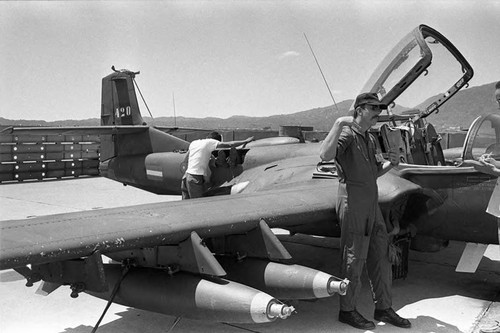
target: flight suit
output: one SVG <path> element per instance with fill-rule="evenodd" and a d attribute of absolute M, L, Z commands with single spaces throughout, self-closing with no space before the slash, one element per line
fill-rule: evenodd
<path fill-rule="evenodd" d="M 340 311 L 351 311 L 355 309 L 361 285 L 361 277 L 365 263 L 370 281 L 372 294 L 376 309 L 386 309 L 392 307 L 392 268 L 388 258 L 389 238 L 378 202 L 377 176 L 382 166 L 381 162 L 377 161 L 376 152 L 375 138 L 367 132 L 363 134 L 354 129 L 346 126 L 342 130 L 338 143 L 336 161 L 340 178 L 338 191 L 337 212 L 341 227 L 341 276 L 351 280 L 345 296 L 340 296 Z"/>

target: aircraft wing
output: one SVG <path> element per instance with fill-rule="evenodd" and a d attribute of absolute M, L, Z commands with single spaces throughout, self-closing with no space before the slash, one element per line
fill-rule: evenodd
<path fill-rule="evenodd" d="M 131 126 L 90 126 L 58 127 L 9 127 L 1 131 L 0 134 L 10 135 L 14 134 L 19 135 L 93 135 L 116 134 L 128 134 L 144 132 L 148 130 L 149 126 L 129 125 Z"/>
<path fill-rule="evenodd" d="M 27 264 L 40 264 L 88 256 L 98 250 L 102 253 L 138 248 L 179 243 L 189 237 L 192 231 L 196 231 L 201 238 L 244 233 L 257 227 L 262 218 L 271 227 L 283 227 L 334 219 L 335 191 L 331 182 L 325 182 L 312 185 L 246 194 L 214 197 L 164 203 L 160 203 L 47 216 L 23 220 L 0 221 L 0 270 L 23 266 Z"/>
<path fill-rule="evenodd" d="M 46 127 L 39 126 L 35 127 L 8 127 L 1 131 L 0 130 L 0 135 L 10 135 L 14 134 L 19 135 L 93 135 L 116 134 L 130 134 L 143 132 L 148 130 L 152 126 L 144 125 L 121 125 L 119 126 L 70 126 L 60 127 L 56 126 Z M 208 133 L 212 131 L 211 129 L 205 129 L 182 127 L 153 126 L 157 129 L 170 134 L 180 134 L 185 135 L 199 132 Z"/>

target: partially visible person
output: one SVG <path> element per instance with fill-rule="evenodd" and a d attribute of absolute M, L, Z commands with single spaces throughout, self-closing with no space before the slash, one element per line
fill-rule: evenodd
<path fill-rule="evenodd" d="M 255 138 L 251 137 L 244 140 L 222 142 L 222 138 L 220 134 L 214 131 L 209 134 L 206 139 L 194 140 L 189 146 L 187 161 L 187 168 L 182 180 L 181 185 L 182 199 L 189 199 L 202 197 L 206 189 L 206 185 L 210 176 L 210 163 L 213 150 L 236 147 L 251 142 Z"/>
<path fill-rule="evenodd" d="M 381 110 L 388 108 L 379 99 L 376 93 L 364 93 L 356 96 L 354 115 L 338 118 L 323 143 L 320 152 L 320 158 L 324 161 L 335 159 L 339 176 L 339 183 L 336 210 L 341 226 L 341 276 L 351 280 L 346 295 L 340 297 L 339 321 L 359 329 L 370 330 L 375 329 L 375 324 L 362 316 L 357 310 L 357 301 L 361 288 L 361 278 L 365 265 L 367 269 L 375 305 L 374 318 L 402 328 L 411 328 L 411 322 L 401 317 L 392 309 L 392 267 L 389 258 L 389 248 L 390 240 L 378 202 L 377 178 L 399 164 L 397 154 L 393 149 L 389 153 L 389 161 L 385 161 L 376 151 L 375 138 L 367 131 L 377 123 Z"/>
<path fill-rule="evenodd" d="M 493 158 L 491 153 L 488 154 L 484 154 L 480 157 L 478 162 L 472 160 L 472 164 L 476 170 L 493 176 L 500 177 L 500 162 Z M 491 196 L 487 207 L 486 212 L 496 217 L 499 229 L 500 231 L 500 215 L 498 198 L 500 198 L 500 178 L 497 178 L 496 184 Z M 494 97 L 497 104 L 500 110 L 500 81 L 498 81 L 495 86 Z"/>
<path fill-rule="evenodd" d="M 500 176 L 500 161 L 495 160 L 490 154 L 483 154 L 479 159 L 479 164 L 475 163 L 473 165 L 475 169 L 481 172 L 489 174 L 495 176 Z M 499 109 L 500 109 L 500 80 L 495 85 L 494 97 Z"/>

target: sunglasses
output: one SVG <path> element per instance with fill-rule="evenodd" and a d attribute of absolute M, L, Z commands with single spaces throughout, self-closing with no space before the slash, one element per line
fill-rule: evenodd
<path fill-rule="evenodd" d="M 376 112 L 380 112 L 383 110 L 379 107 L 381 106 L 376 106 L 367 104 L 363 107 L 366 109 L 370 111 Z"/>

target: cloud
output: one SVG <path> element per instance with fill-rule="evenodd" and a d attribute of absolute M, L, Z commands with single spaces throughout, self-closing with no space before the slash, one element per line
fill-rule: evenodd
<path fill-rule="evenodd" d="M 296 57 L 300 55 L 298 52 L 294 51 L 288 51 L 278 56 L 278 59 L 281 60 L 286 59 L 284 58 Z"/>

